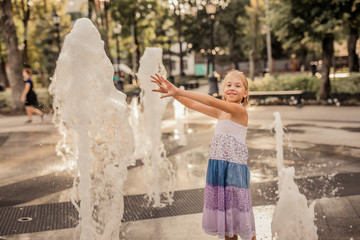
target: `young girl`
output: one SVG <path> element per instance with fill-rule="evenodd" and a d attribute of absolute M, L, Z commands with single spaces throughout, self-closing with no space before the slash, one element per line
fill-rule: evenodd
<path fill-rule="evenodd" d="M 22 94 L 21 98 L 21 102 L 25 103 L 25 106 L 26 112 L 28 116 L 28 121 L 25 123 L 32 123 L 32 117 L 33 113 L 40 115 L 42 122 L 43 120 L 43 112 L 36 108 L 34 108 L 34 106 L 38 106 L 37 96 L 33 89 L 34 87 L 32 79 L 31 80 L 32 73 L 31 69 L 25 68 L 23 71 L 23 76 L 25 83 L 25 87 Z"/>
<path fill-rule="evenodd" d="M 247 112 L 245 108 L 248 102 L 248 83 L 245 76 L 242 72 L 235 70 L 231 70 L 224 79 L 223 96 L 224 101 L 220 100 L 208 95 L 179 89 L 163 78 L 157 75 L 151 80 L 158 85 L 159 89 L 155 89 L 152 91 L 163 93 L 162 98 L 171 96 L 187 107 L 207 115 L 218 119 L 210 151 L 204 195 L 203 228 L 206 233 L 231 240 L 237 240 L 237 235 L 246 240 L 255 240 L 255 225 L 249 188 L 250 176 L 247 165 L 248 151 L 245 143 L 245 139 L 247 130 L 248 116 Z"/>

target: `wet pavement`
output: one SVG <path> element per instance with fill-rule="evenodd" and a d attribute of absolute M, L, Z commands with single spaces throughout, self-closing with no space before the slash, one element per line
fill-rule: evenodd
<path fill-rule="evenodd" d="M 294 166 L 296 182 L 310 203 L 316 199 L 317 226 L 319 239 L 360 239 L 360 109 L 356 107 L 307 106 L 300 108 L 289 106 L 261 106 L 249 108 L 249 124 L 247 140 L 249 151 L 249 166 L 251 173 L 251 187 L 258 239 L 271 239 L 271 221 L 277 198 L 277 169 L 274 132 L 272 126 L 274 120 L 273 112 L 279 111 L 285 128 L 284 147 L 284 167 Z M 29 206 L 70 201 L 70 192 L 73 180 L 72 173 L 56 154 L 55 149 L 59 136 L 48 115 L 44 123 L 36 122 L 30 125 L 25 124 L 26 116 L 0 116 L 0 210 L 10 207 Z M 172 106 L 170 103 L 163 118 L 162 134 L 168 156 L 176 172 L 176 192 L 200 190 L 204 189 L 209 146 L 216 121 L 199 113 L 190 110 L 187 127 L 187 146 L 178 146 L 174 137 L 173 132 L 175 125 Z M 217 239 L 203 233 L 201 226 L 201 212 L 194 211 L 170 216 L 124 222 L 121 239 Z M 136 166 L 129 168 L 127 181 L 123 184 L 126 197 L 147 193 L 142 174 L 144 166 L 139 162 Z M 42 232 L 6 235 L 4 239 L 71 239 L 76 232 L 75 227 Z M 195 200 L 189 199 L 188 204 Z"/>

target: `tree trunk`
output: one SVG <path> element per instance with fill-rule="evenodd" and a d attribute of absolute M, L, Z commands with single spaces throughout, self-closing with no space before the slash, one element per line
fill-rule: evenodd
<path fill-rule="evenodd" d="M 108 32 L 109 26 L 108 22 L 109 16 L 108 17 L 109 11 L 109 3 L 105 1 L 104 4 L 104 16 L 102 21 L 103 23 L 103 31 L 104 35 L 103 36 L 104 44 L 104 48 L 107 55 L 109 59 L 113 62 L 113 59 L 110 53 L 109 43 L 108 36 Z"/>
<path fill-rule="evenodd" d="M 334 35 L 331 34 L 327 34 L 322 41 L 322 57 L 323 61 L 322 68 L 322 75 L 320 87 L 320 91 L 319 96 L 320 94 L 320 99 L 325 100 L 327 100 L 330 96 L 331 89 L 330 82 L 329 73 L 330 75 L 330 69 L 332 64 L 332 60 L 334 53 Z"/>
<path fill-rule="evenodd" d="M 0 22 L 2 33 L 6 46 L 7 50 L 8 62 L 8 72 L 7 72 L 10 84 L 12 90 L 13 110 L 16 111 L 21 111 L 24 106 L 20 100 L 22 92 L 24 88 L 24 82 L 22 78 L 22 65 L 20 59 L 18 48 L 18 40 L 15 27 L 13 20 L 11 0 L 0 0 Z"/>
<path fill-rule="evenodd" d="M 137 64 L 136 68 L 137 70 L 139 69 L 141 53 L 140 52 L 140 48 L 138 39 L 137 28 L 137 23 L 138 22 L 134 21 L 134 41 L 136 48 L 136 66 Z"/>
<path fill-rule="evenodd" d="M 27 38 L 28 26 L 28 22 L 30 18 L 30 11 L 29 0 L 27 0 L 26 3 L 26 8 L 23 0 L 21 3 L 23 15 L 23 20 L 22 18 L 24 28 L 23 39 L 24 48 L 23 49 L 23 59 L 22 57 L 23 66 L 30 67 L 29 61 L 28 58 L 28 43 Z"/>
<path fill-rule="evenodd" d="M 350 27 L 350 32 L 348 42 L 348 59 L 349 71 L 352 72 L 359 72 L 359 61 L 358 56 L 356 53 L 356 44 L 357 40 L 359 37 L 359 33 L 357 29 L 353 27 Z"/>
<path fill-rule="evenodd" d="M 252 47 L 249 53 L 249 71 L 250 77 L 253 81 L 258 72 L 258 67 L 257 48 L 258 35 L 259 27 L 259 14 L 258 12 L 259 4 L 257 0 L 256 3 L 254 18 L 254 39 L 252 39 Z"/>
<path fill-rule="evenodd" d="M 9 86 L 9 81 L 6 74 L 6 65 L 5 61 L 4 56 L 1 55 L 2 50 L 1 47 L 1 41 L 0 43 L 0 85 L 2 85 L 4 87 L 9 87 L 10 85 Z"/>
<path fill-rule="evenodd" d="M 208 78 L 210 75 L 210 61 L 211 63 L 210 59 L 209 54 L 206 55 L 207 63 L 207 71 L 206 71 Z"/>
<path fill-rule="evenodd" d="M 9 87 L 9 81 L 7 77 L 6 70 L 6 66 L 3 56 L 0 56 L 0 85 L 2 85 L 4 87 Z"/>
<path fill-rule="evenodd" d="M 239 63 L 238 61 L 233 61 L 234 69 L 236 70 L 240 70 Z"/>
<path fill-rule="evenodd" d="M 94 0 L 88 0 L 88 17 L 91 21 L 92 17 L 94 4 Z"/>
<path fill-rule="evenodd" d="M 174 14 L 176 15 L 176 19 L 178 31 L 178 39 L 179 49 L 180 67 L 180 75 L 181 77 L 185 76 L 184 69 L 183 55 L 182 44 L 182 38 L 181 40 L 182 34 L 182 26 L 181 15 L 180 13 L 178 14 Z M 214 70 L 214 67 L 213 68 Z"/>
<path fill-rule="evenodd" d="M 138 38 L 137 30 L 137 26 L 136 11 L 134 11 L 133 14 L 133 38 L 135 46 L 136 58 L 136 67 L 137 71 L 139 68 L 141 54 L 140 56 L 140 48 Z"/>
<path fill-rule="evenodd" d="M 249 51 L 249 78 L 252 80 L 254 80 L 255 74 L 255 62 L 254 57 L 255 59 L 254 54 L 255 56 L 254 51 L 253 49 Z"/>
<path fill-rule="evenodd" d="M 234 69 L 239 70 L 239 63 L 238 54 L 235 48 L 235 47 L 237 40 L 236 34 L 234 30 L 232 33 L 231 31 L 231 49 L 232 47 L 231 61 L 233 62 L 234 68 Z"/>

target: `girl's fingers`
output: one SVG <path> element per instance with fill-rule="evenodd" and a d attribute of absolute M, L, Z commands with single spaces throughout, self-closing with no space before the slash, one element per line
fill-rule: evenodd
<path fill-rule="evenodd" d="M 150 77 L 157 81 L 159 80 L 153 76 Z"/>
<path fill-rule="evenodd" d="M 153 80 L 151 80 L 151 82 L 156 83 L 158 86 L 159 84 L 157 81 Z"/>
<path fill-rule="evenodd" d="M 158 84 L 162 84 L 160 83 L 162 82 L 152 76 L 151 77 L 155 80 L 152 80 L 150 81 Z"/>
<path fill-rule="evenodd" d="M 165 98 L 170 96 L 172 95 L 166 94 L 164 96 L 163 94 L 160 98 L 160 99 Z"/>
<path fill-rule="evenodd" d="M 168 81 L 167 80 L 163 78 L 165 77 L 159 76 L 158 74 L 154 74 L 158 77 L 158 79 L 164 82 L 164 81 Z"/>

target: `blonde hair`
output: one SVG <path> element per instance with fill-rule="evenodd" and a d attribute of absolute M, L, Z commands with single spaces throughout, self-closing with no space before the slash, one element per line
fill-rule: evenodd
<path fill-rule="evenodd" d="M 243 106 L 247 106 L 249 102 L 249 88 L 248 81 L 246 77 L 243 72 L 242 72 L 238 70 L 230 70 L 226 75 L 224 79 L 223 86 L 222 90 L 224 94 L 224 89 L 226 85 L 226 83 L 230 78 L 234 77 L 238 79 L 242 82 L 245 89 L 246 90 L 248 91 L 247 95 L 242 101 Z M 222 99 L 226 101 L 225 93 L 224 95 L 223 93 Z"/>

